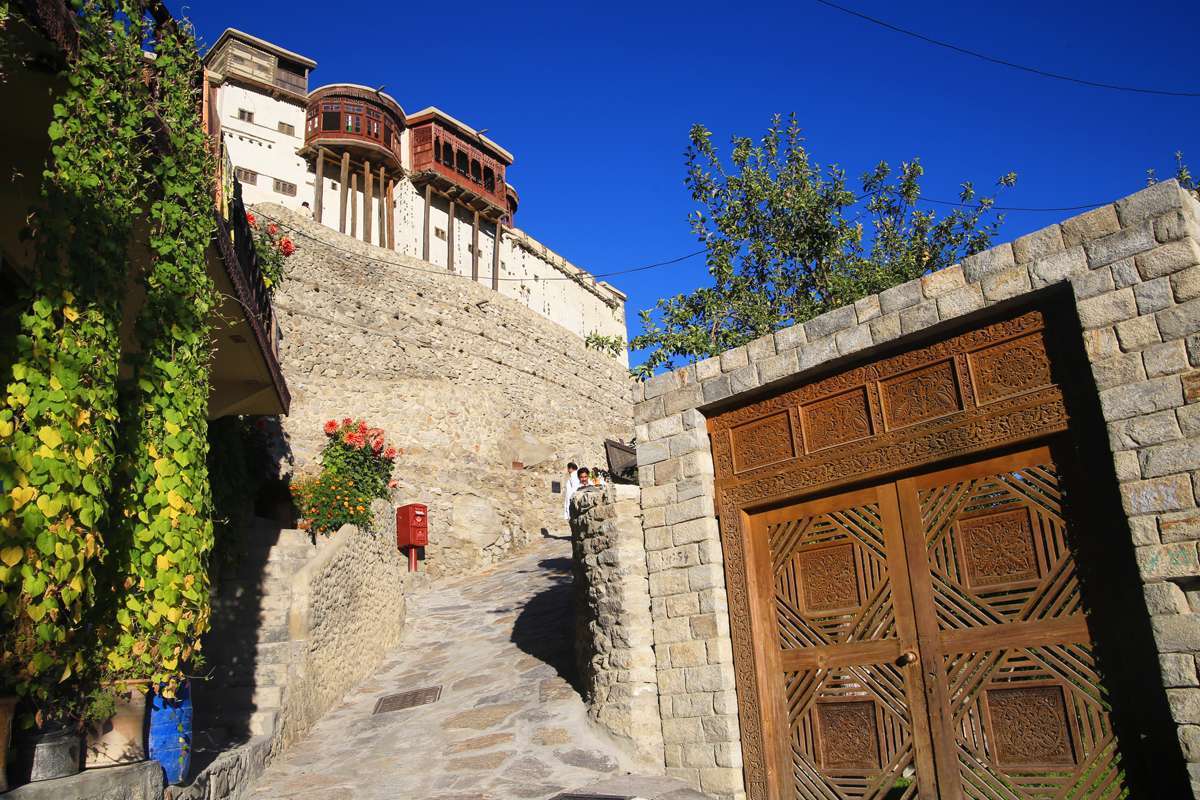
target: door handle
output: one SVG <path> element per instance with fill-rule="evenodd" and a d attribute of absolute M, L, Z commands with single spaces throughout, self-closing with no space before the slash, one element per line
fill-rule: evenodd
<path fill-rule="evenodd" d="M 896 659 L 895 664 L 902 667 L 907 666 L 917 661 L 917 655 L 915 651 L 911 650 L 906 650 Z"/>

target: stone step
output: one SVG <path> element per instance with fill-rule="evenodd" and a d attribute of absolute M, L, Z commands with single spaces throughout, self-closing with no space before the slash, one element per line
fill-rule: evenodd
<path fill-rule="evenodd" d="M 288 671 L 288 664 L 256 664 L 252 670 L 248 667 L 235 667 L 219 666 L 212 669 L 209 680 L 219 687 L 265 686 L 281 686 L 286 683 Z"/>

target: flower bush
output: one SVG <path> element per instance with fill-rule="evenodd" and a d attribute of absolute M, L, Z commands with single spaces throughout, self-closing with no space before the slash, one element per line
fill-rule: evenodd
<path fill-rule="evenodd" d="M 301 527 L 323 533 L 331 533 L 345 524 L 366 525 L 370 520 L 370 502 L 376 498 L 386 498 L 395 481 L 390 481 L 397 449 L 388 444 L 383 429 L 369 427 L 365 421 L 345 418 L 341 421 L 329 420 L 324 424 L 323 430 L 328 440 L 321 453 L 322 471 L 318 477 L 297 479 L 292 483 L 293 498 L 303 517 Z"/>
<path fill-rule="evenodd" d="M 252 212 L 246 211 L 246 218 L 254 233 L 256 251 L 264 282 L 272 295 L 282 280 L 284 260 L 297 250 L 293 241 L 285 235 L 281 235 L 278 226 L 272 222 L 262 224 Z"/>

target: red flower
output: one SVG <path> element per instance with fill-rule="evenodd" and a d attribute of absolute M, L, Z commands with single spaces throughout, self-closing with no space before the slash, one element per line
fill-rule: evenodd
<path fill-rule="evenodd" d="M 395 447 L 390 446 L 386 448 L 383 454 L 384 458 L 391 460 L 395 458 L 397 454 L 397 451 Z"/>
<path fill-rule="evenodd" d="M 255 215 L 251 212 L 247 211 L 246 214 L 246 219 L 248 223 L 252 226 L 256 226 L 257 223 Z"/>
<path fill-rule="evenodd" d="M 348 443 L 357 449 L 362 449 L 366 443 L 365 437 L 360 433 L 348 433 L 346 438 Z"/>
<path fill-rule="evenodd" d="M 375 454 L 379 454 L 383 450 L 384 442 L 382 438 L 377 438 L 372 441 L 372 449 Z"/>
<path fill-rule="evenodd" d="M 398 487 L 398 481 L 394 479 L 389 481 L 387 485 L 389 489 L 390 488 L 393 489 Z"/>
<path fill-rule="evenodd" d="M 337 431 L 338 425 L 336 421 L 331 419 L 327 421 L 324 425 L 323 429 L 325 434 L 331 436 Z"/>
<path fill-rule="evenodd" d="M 278 233 L 278 229 L 277 225 L 273 223 L 269 223 L 267 227 L 267 231 L 270 235 L 274 236 Z"/>
<path fill-rule="evenodd" d="M 354 434 L 349 431 L 342 434 L 342 441 L 349 445 L 354 445 Z"/>
<path fill-rule="evenodd" d="M 359 433 L 365 436 L 368 432 L 368 428 L 364 420 L 359 420 L 357 428 L 358 432 Z"/>
<path fill-rule="evenodd" d="M 285 237 L 286 238 L 281 239 L 279 245 L 280 250 L 285 257 L 292 255 L 295 252 L 296 248 L 294 244 L 290 239 Z"/>
<path fill-rule="evenodd" d="M 347 417 L 342 420 L 342 425 L 345 426 L 349 426 L 353 423 L 352 422 L 351 418 Z"/>

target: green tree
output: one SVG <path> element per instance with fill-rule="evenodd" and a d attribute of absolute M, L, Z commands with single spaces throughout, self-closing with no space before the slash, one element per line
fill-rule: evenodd
<path fill-rule="evenodd" d="M 747 137 L 733 137 L 728 169 L 707 128 L 693 125 L 686 154 L 686 184 L 699 208 L 690 215 L 692 229 L 707 248 L 706 261 L 713 284 L 660 300 L 653 308 L 639 312 L 643 330 L 630 344 L 635 349 L 651 349 L 648 359 L 633 372 L 645 378 L 659 368 L 674 368 L 676 358 L 689 362 L 709 357 L 783 327 L 793 325 L 896 284 L 948 266 L 989 246 L 1004 218 L 993 214 L 994 197 L 980 197 L 970 182 L 963 183 L 958 197 L 964 205 L 942 216 L 916 208 L 923 169 L 918 159 L 902 163 L 896 172 L 884 161 L 861 177 L 861 192 L 850 191 L 844 171 L 835 165 L 824 167 L 810 158 L 794 113 L 786 121 L 776 114 L 765 136 L 757 144 Z M 1012 172 L 999 179 L 998 187 L 1013 186 L 1017 177 Z"/>
<path fill-rule="evenodd" d="M 1200 180 L 1193 175 L 1184 159 L 1183 151 L 1175 151 L 1176 167 L 1174 177 L 1183 189 L 1195 193 L 1200 193 Z M 1146 170 L 1147 176 L 1147 185 L 1152 185 L 1158 182 L 1155 169 L 1151 168 Z"/>

